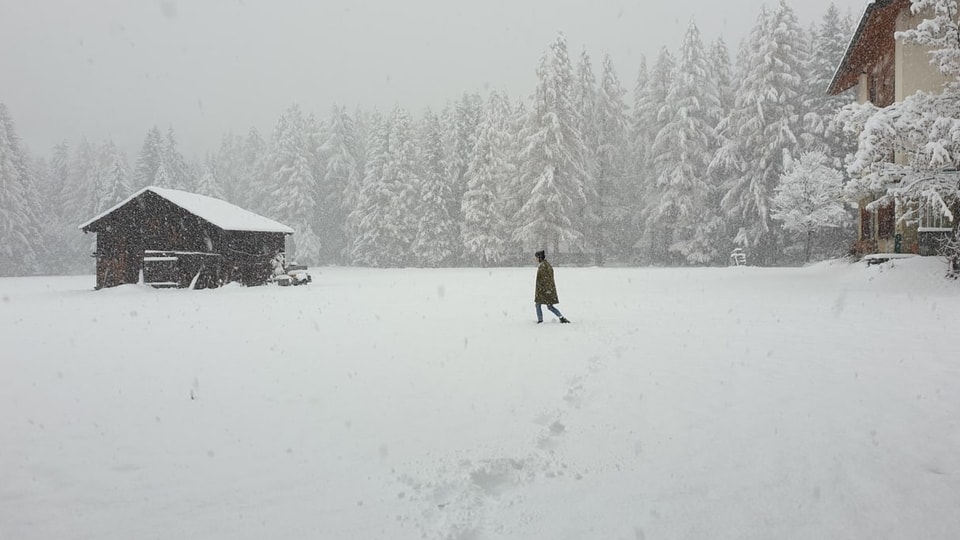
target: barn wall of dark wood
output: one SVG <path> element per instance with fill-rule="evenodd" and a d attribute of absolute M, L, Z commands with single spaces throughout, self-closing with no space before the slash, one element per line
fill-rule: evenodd
<path fill-rule="evenodd" d="M 139 236 L 135 235 L 128 235 L 114 227 L 109 228 L 97 234 L 97 250 L 96 254 L 97 262 L 97 288 L 110 287 L 128 283 L 134 283 L 138 282 L 142 261 L 142 249 Z"/>
<path fill-rule="evenodd" d="M 265 284 L 273 273 L 273 260 L 277 254 L 284 251 L 285 241 L 285 235 L 281 233 L 226 231 L 224 235 L 224 258 L 227 268 L 228 281 L 236 281 L 251 286 Z"/>

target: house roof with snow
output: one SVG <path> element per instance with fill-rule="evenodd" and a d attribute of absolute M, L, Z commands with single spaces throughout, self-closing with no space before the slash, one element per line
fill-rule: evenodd
<path fill-rule="evenodd" d="M 94 230 L 97 222 L 149 191 L 177 206 L 223 230 L 230 231 L 261 232 L 293 234 L 294 230 L 287 226 L 219 199 L 183 191 L 153 186 L 149 186 L 140 190 L 121 202 L 79 226 L 85 233 Z"/>
<path fill-rule="evenodd" d="M 844 56 L 837 68 L 827 91 L 828 95 L 837 95 L 855 86 L 859 82 L 859 78 L 883 51 L 893 48 L 897 17 L 902 8 L 910 6 L 910 0 L 869 0 L 860 19 L 859 23 L 849 43 Z"/>

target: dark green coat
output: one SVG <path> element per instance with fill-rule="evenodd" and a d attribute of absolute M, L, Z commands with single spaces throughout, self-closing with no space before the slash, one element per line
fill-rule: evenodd
<path fill-rule="evenodd" d="M 540 304 L 555 304 L 559 303 L 552 266 L 545 260 L 539 264 L 536 281 L 535 298 L 535 303 Z"/>

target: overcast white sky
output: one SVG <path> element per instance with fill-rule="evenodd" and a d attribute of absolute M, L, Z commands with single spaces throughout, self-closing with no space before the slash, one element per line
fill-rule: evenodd
<path fill-rule="evenodd" d="M 513 97 L 531 94 L 538 59 L 560 29 L 566 34 L 573 56 L 586 46 L 598 67 L 604 50 L 612 53 L 622 82 L 632 92 L 641 54 L 653 58 L 662 45 L 676 50 L 691 18 L 709 41 L 722 34 L 733 54 L 740 39 L 750 30 L 763 3 L 773 7 L 778 0 L 575 1 L 571 0 L 384 0 L 370 1 L 330 0 L 0 0 L 0 102 L 7 103 L 22 140 L 36 153 L 46 154 L 60 140 L 76 141 L 82 134 L 95 141 L 109 137 L 132 153 L 138 150 L 150 126 L 174 127 L 184 153 L 189 156 L 215 149 L 225 131 L 246 132 L 253 124 L 267 137 L 279 113 L 294 101 L 306 110 L 325 115 L 333 103 L 388 110 L 398 103 L 416 113 L 427 105 L 438 108 L 464 91 L 505 90 Z M 820 20 L 831 0 L 787 0 L 805 27 Z M 833 0 L 840 9 L 859 17 L 866 0 Z"/>

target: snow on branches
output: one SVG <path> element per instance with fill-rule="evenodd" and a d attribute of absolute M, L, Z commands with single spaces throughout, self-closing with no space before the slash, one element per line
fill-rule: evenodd
<path fill-rule="evenodd" d="M 839 172 L 828 165 L 829 159 L 824 153 L 817 151 L 801 154 L 799 160 L 789 166 L 787 171 L 782 175 L 773 200 L 771 216 L 782 223 L 786 230 L 802 234 L 808 234 L 824 228 L 830 228 L 842 226 L 848 218 L 841 196 L 843 178 Z"/>
<path fill-rule="evenodd" d="M 895 33 L 895 37 L 908 43 L 912 43 L 931 49 L 931 63 L 935 64 L 943 75 L 950 77 L 960 77 L 960 27 L 958 27 L 958 0 L 912 0 L 911 12 L 916 15 L 922 14 L 931 16 L 921 21 L 915 29 Z"/>
<path fill-rule="evenodd" d="M 846 188 L 846 196 L 854 201 L 871 193 L 885 193 L 885 199 L 904 197 L 923 200 L 948 215 L 950 206 L 945 201 L 957 199 L 960 192 L 955 171 L 960 167 L 960 54 L 960 36 L 957 23 L 958 0 L 913 0 L 912 12 L 926 14 L 930 17 L 922 20 L 915 29 L 896 33 L 898 39 L 930 49 L 932 60 L 944 75 L 952 79 L 938 92 L 918 92 L 882 109 L 869 104 L 849 105 L 837 116 L 847 131 L 860 132 L 858 148 L 848 166 L 848 171 L 854 178 Z"/>

